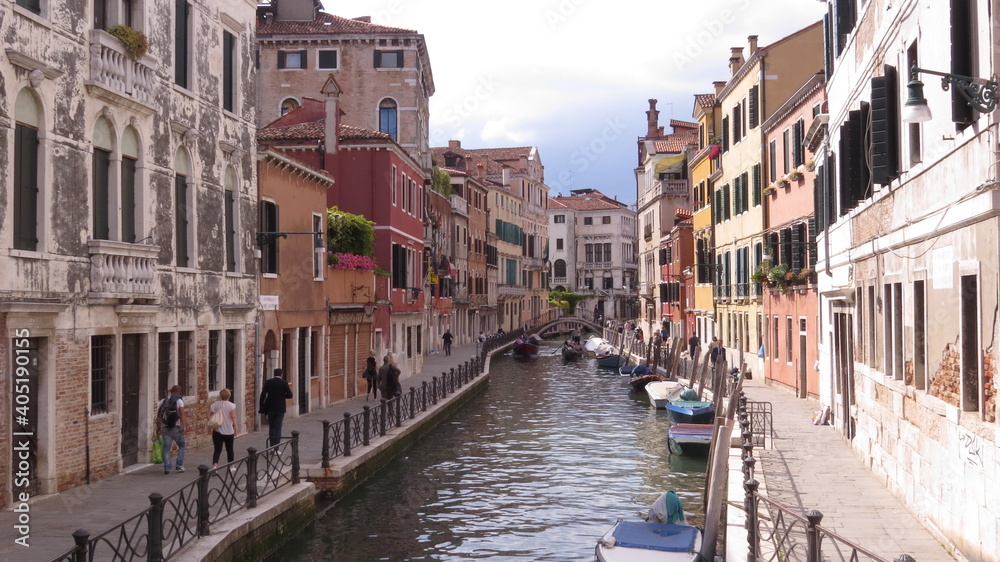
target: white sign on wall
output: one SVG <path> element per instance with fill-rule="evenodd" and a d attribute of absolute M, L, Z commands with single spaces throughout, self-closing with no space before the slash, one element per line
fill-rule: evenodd
<path fill-rule="evenodd" d="M 261 310 L 268 310 L 275 311 L 279 309 L 279 295 L 260 295 L 260 304 Z"/>
<path fill-rule="evenodd" d="M 954 264 L 953 247 L 948 246 L 933 250 L 932 256 L 932 280 L 934 289 L 953 289 Z"/>

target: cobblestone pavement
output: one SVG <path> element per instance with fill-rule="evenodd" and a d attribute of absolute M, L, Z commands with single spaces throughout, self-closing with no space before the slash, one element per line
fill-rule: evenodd
<path fill-rule="evenodd" d="M 891 494 L 886 487 L 854 454 L 849 443 L 831 426 L 815 426 L 810 420 L 819 406 L 817 401 L 796 398 L 791 392 L 769 386 L 755 380 L 747 380 L 743 388 L 749 400 L 771 402 L 773 409 L 775 438 L 773 449 L 754 449 L 758 473 L 762 468 L 767 496 L 802 514 L 814 508 L 823 514 L 821 526 L 891 561 L 905 552 L 919 562 L 941 562 L 955 559 L 905 507 L 903 500 Z"/>
<path fill-rule="evenodd" d="M 17 535 L 14 531 L 19 515 L 10 508 L 0 511 L 0 560 L 16 560 L 26 562 L 47 561 L 70 549 L 74 544 L 72 533 L 81 527 L 96 535 L 149 507 L 149 495 L 155 492 L 167 496 L 196 478 L 199 464 L 210 465 L 213 449 L 210 445 L 197 448 L 187 447 L 185 464 L 187 472 L 164 475 L 161 464 L 138 465 L 123 474 L 34 500 L 30 503 L 30 523 L 29 548 L 13 543 Z M 342 419 L 344 413 L 358 413 L 367 402 L 363 395 L 298 417 L 286 417 L 282 431 L 287 437 L 294 429 L 300 432 L 300 464 L 305 467 L 321 462 L 322 421 Z M 469 360 L 476 355 L 479 347 L 473 343 L 460 346 L 453 346 L 451 355 L 433 354 L 425 357 L 422 373 L 410 376 L 404 373 L 401 383 L 406 391 L 410 386 L 419 388 L 423 382 Z M 243 457 L 248 447 L 265 448 L 268 427 L 264 426 L 259 430 L 242 435 L 235 441 L 236 458 Z"/>

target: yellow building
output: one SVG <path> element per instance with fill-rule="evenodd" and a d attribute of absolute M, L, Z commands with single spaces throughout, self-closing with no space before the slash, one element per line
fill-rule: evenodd
<path fill-rule="evenodd" d="M 729 62 L 731 78 L 715 97 L 721 117 L 720 128 L 721 143 L 719 156 L 722 172 L 714 183 L 712 202 L 715 248 L 714 294 L 716 309 L 717 334 L 727 348 L 733 351 L 729 361 L 737 361 L 740 352 L 755 354 L 762 342 L 762 306 L 760 285 L 751 282 L 751 275 L 764 258 L 763 232 L 766 228 L 761 193 L 766 169 L 762 158 L 764 140 L 762 124 L 774 111 L 788 100 L 807 79 L 823 68 L 823 29 L 820 21 L 766 46 L 758 48 L 756 35 L 749 37 L 748 58 L 744 59 L 742 47 L 732 49 Z"/>
<path fill-rule="evenodd" d="M 714 180 L 721 175 L 719 153 L 721 146 L 717 136 L 720 131 L 719 122 L 720 117 L 715 94 L 696 94 L 693 115 L 698 124 L 698 149 L 689 162 L 692 189 L 694 256 L 694 298 L 688 309 L 689 322 L 694 324 L 694 334 L 698 336 L 703 346 L 715 335 L 715 309 L 712 280 L 714 245 L 711 197 L 714 188 Z M 717 89 L 721 90 L 725 83 L 717 82 Z"/>

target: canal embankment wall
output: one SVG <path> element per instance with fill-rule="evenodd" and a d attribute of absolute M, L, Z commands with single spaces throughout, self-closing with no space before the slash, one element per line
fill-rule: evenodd
<path fill-rule="evenodd" d="M 506 344 L 485 354 L 482 373 L 444 397 L 396 427 L 387 428 L 384 436 L 374 437 L 368 444 L 352 449 L 351 454 L 330 459 L 326 468 L 319 462 L 302 467 L 300 484 L 285 486 L 271 494 L 254 509 L 245 511 L 214 526 L 211 534 L 198 539 L 175 555 L 176 559 L 221 562 L 259 560 L 299 533 L 317 516 L 319 501 L 339 500 L 371 477 L 438 424 L 445 420 L 488 386 L 491 355 L 506 352 L 512 344 Z"/>

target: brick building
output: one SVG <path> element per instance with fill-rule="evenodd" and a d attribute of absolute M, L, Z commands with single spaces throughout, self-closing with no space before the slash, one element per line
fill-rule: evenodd
<path fill-rule="evenodd" d="M 258 288 L 252 231 L 257 219 L 256 174 L 254 164 L 254 5 L 240 0 L 223 0 L 211 4 L 166 0 L 111 4 L 108 11 L 91 13 L 83 1 L 49 0 L 37 2 L 6 2 L 0 5 L 0 30 L 8 39 L 0 59 L 0 150 L 0 177 L 4 183 L 0 204 L 0 378 L 0 506 L 9 503 L 12 493 L 48 494 L 109 476 L 149 460 L 157 402 L 172 384 L 181 385 L 191 425 L 187 441 L 194 446 L 211 441 L 200 422 L 222 387 L 232 388 L 241 425 L 252 426 L 254 407 L 254 328 Z M 127 55 L 120 40 L 106 31 L 119 23 L 147 34 L 149 52 Z M 23 441 L 28 432 L 27 486 L 13 484 L 12 447 Z M 12 426 L 12 405 L 24 405 L 23 420 Z M 25 384 L 13 385 L 12 373 Z"/>

